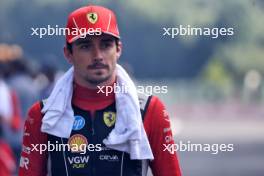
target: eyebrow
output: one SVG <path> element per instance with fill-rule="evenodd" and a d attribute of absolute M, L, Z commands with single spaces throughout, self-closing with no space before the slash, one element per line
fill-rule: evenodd
<path fill-rule="evenodd" d="M 80 40 L 76 41 L 76 44 L 77 46 L 83 44 L 88 44 L 92 43 L 92 41 L 88 39 L 89 40 L 86 39 L 84 40 Z M 113 38 L 106 38 L 101 40 L 103 42 L 114 42 L 115 39 Z"/>
<path fill-rule="evenodd" d="M 103 39 L 100 41 L 107 42 L 114 42 L 114 39 L 112 38 L 105 38 L 107 39 Z"/>
<path fill-rule="evenodd" d="M 87 44 L 91 43 L 91 41 L 89 40 L 79 40 L 81 41 L 77 41 L 76 44 L 76 45 Z"/>

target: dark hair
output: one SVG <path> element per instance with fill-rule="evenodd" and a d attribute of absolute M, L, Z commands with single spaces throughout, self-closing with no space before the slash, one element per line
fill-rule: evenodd
<path fill-rule="evenodd" d="M 66 42 L 66 47 L 70 52 L 71 54 L 72 52 L 72 44 L 68 42 Z M 115 37 L 114 38 L 116 45 L 117 47 L 119 44 L 120 39 Z"/>
<path fill-rule="evenodd" d="M 66 47 L 70 52 L 71 54 L 72 52 L 72 44 L 68 42 L 66 42 Z"/>

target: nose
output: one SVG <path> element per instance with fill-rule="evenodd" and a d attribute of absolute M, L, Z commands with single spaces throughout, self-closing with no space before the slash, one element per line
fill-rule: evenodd
<path fill-rule="evenodd" d="M 95 46 L 94 49 L 94 58 L 93 56 L 94 60 L 95 61 L 102 61 L 103 59 L 103 58 L 102 52 L 99 46 Z"/>

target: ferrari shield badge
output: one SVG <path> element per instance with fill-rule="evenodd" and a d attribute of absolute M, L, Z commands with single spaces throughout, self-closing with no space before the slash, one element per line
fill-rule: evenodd
<path fill-rule="evenodd" d="M 98 17 L 97 13 L 91 12 L 93 13 L 88 13 L 87 16 L 88 21 L 93 24 L 94 24 L 98 21 Z"/>
<path fill-rule="evenodd" d="M 106 126 L 110 127 L 114 125 L 116 120 L 116 113 L 114 112 L 104 112 L 103 117 L 104 122 L 106 125 Z"/>

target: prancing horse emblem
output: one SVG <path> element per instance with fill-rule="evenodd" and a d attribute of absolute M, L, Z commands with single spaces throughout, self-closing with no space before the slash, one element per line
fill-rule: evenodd
<path fill-rule="evenodd" d="M 106 126 L 110 127 L 114 125 L 116 120 L 116 113 L 114 112 L 104 112 L 103 116 L 104 122 L 106 125 Z"/>
<path fill-rule="evenodd" d="M 97 13 L 95 13 L 91 12 L 93 13 L 88 13 L 87 16 L 88 21 L 93 24 L 94 24 L 98 21 L 98 17 Z"/>

